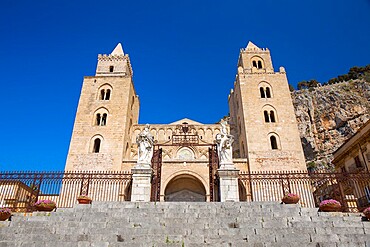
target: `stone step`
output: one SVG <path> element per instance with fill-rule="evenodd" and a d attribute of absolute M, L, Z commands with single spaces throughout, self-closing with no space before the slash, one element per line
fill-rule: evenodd
<path fill-rule="evenodd" d="M 105 202 L 94 202 L 90 205 L 77 205 L 73 208 L 59 209 L 55 212 L 15 213 L 11 222 L 0 222 L 0 247 L 13 246 L 62 246 L 209 246 L 337 246 L 370 246 L 370 222 L 361 222 L 361 214 L 317 212 L 317 209 L 302 208 L 297 205 L 282 205 L 276 202 L 261 203 L 159 203 Z"/>

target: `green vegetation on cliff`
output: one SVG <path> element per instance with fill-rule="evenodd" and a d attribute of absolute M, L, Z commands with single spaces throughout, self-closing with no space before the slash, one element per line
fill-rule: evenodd
<path fill-rule="evenodd" d="M 297 84 L 297 86 L 299 90 L 303 89 L 307 89 L 325 85 L 329 85 L 334 84 L 341 82 L 344 82 L 352 80 L 362 79 L 368 82 L 370 82 L 370 64 L 365 66 L 361 67 L 356 66 L 349 69 L 349 72 L 346 74 L 337 76 L 337 77 L 331 79 L 327 82 L 323 83 L 321 83 L 314 79 L 306 81 L 302 81 Z"/>

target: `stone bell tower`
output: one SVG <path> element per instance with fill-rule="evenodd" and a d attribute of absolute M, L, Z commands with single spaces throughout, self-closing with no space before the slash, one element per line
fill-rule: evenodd
<path fill-rule="evenodd" d="M 248 159 L 249 166 L 251 171 L 275 171 L 306 170 L 305 160 L 297 126 L 295 115 L 286 75 L 284 67 L 280 67 L 279 72 L 274 72 L 269 49 L 259 48 L 250 41 L 245 49 L 241 49 L 238 62 L 237 76 L 234 84 L 234 88 L 229 95 L 229 104 L 232 130 L 231 134 L 238 138 L 234 143 L 235 156 Z"/>
<path fill-rule="evenodd" d="M 133 74 L 130 62 L 129 56 L 123 52 L 120 42 L 115 48 L 111 54 L 98 55 L 98 62 L 95 76 L 85 76 L 82 87 L 72 135 L 65 170 L 72 171 L 81 170 L 98 171 L 121 170 L 122 160 L 128 157 L 131 145 L 130 130 L 133 124 L 138 124 L 139 104 L 139 99 L 135 91 L 132 78 Z"/>

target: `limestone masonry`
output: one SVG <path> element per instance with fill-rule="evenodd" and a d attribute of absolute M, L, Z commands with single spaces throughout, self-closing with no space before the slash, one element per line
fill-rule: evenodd
<path fill-rule="evenodd" d="M 259 48 L 250 41 L 246 48 L 241 49 L 237 65 L 237 76 L 228 98 L 230 114 L 228 128 L 233 138 L 233 171 L 217 171 L 219 176 L 225 175 L 224 181 L 235 180 L 239 171 L 286 171 L 306 169 L 305 161 L 285 69 L 281 66 L 278 72 L 274 71 L 269 49 Z M 138 123 L 140 103 L 133 82 L 133 75 L 129 56 L 123 52 L 122 47 L 119 43 L 110 55 L 98 55 L 98 62 L 95 76 L 86 76 L 83 82 L 65 169 L 67 171 L 132 171 L 137 161 L 137 149 L 136 138 L 146 125 Z M 150 124 L 150 132 L 154 136 L 155 146 L 153 165 L 154 176 L 158 176 L 160 201 L 210 201 L 213 193 L 210 184 L 215 183 L 210 176 L 213 162 L 211 153 L 215 146 L 215 136 L 220 133 L 221 124 L 205 124 L 185 118 L 168 124 Z M 233 181 L 219 186 L 230 191 L 230 186 L 235 186 Z M 155 167 L 160 164 L 160 174 L 156 174 Z"/>

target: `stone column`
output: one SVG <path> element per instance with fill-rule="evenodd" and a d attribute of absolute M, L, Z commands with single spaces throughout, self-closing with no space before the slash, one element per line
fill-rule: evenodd
<path fill-rule="evenodd" d="M 132 184 L 131 201 L 136 202 L 142 201 L 143 202 L 148 202 L 150 201 L 151 193 L 151 186 L 152 170 L 149 165 L 149 167 L 140 166 L 136 166 L 132 169 L 131 170 L 133 175 L 132 176 L 133 179 Z"/>
<path fill-rule="evenodd" d="M 221 202 L 238 202 L 239 200 L 239 193 L 238 182 L 239 170 L 235 169 L 235 166 L 233 169 L 220 167 L 218 170 L 219 181 Z"/>

